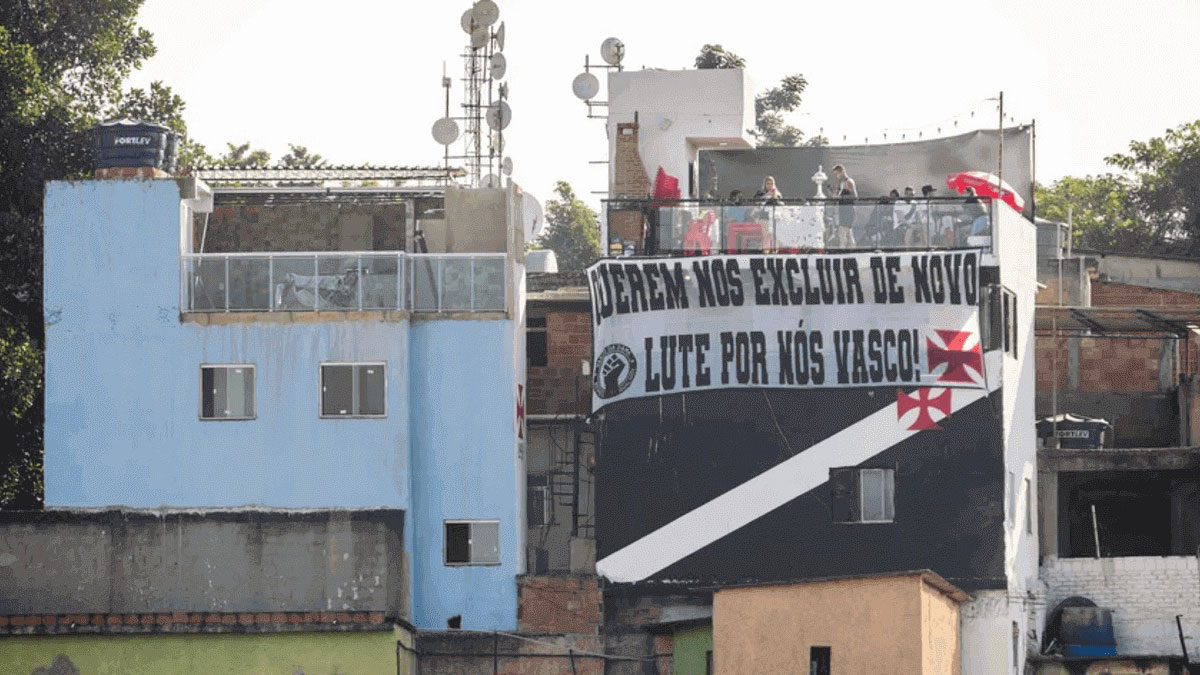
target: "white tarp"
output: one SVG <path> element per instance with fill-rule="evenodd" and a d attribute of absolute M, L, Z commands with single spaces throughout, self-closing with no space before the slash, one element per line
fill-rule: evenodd
<path fill-rule="evenodd" d="M 737 387 L 985 387 L 979 331 L 979 250 L 823 255 L 740 255 L 600 261 L 588 269 L 594 338 L 593 408 L 628 398 Z"/>

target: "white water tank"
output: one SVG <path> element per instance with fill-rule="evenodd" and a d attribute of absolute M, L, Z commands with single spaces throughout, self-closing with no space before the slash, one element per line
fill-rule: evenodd
<path fill-rule="evenodd" d="M 526 258 L 526 268 L 527 273 L 557 273 L 558 269 L 556 257 L 553 250 L 545 249 L 528 251 Z"/>

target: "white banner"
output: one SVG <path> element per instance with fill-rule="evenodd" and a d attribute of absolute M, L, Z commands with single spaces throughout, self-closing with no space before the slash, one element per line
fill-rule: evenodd
<path fill-rule="evenodd" d="M 593 408 L 628 398 L 737 387 L 780 387 L 785 388 L 919 386 L 984 388 L 984 380 L 978 314 L 980 252 L 961 251 L 816 255 L 734 255 L 630 260 L 604 259 L 588 269 L 593 325 Z"/>

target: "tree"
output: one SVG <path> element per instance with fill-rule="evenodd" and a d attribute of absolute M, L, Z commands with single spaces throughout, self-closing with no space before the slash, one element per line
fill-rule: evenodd
<path fill-rule="evenodd" d="M 183 168 L 211 165 L 214 161 L 204 146 L 191 140 L 188 135 L 183 113 L 186 107 L 184 100 L 160 81 L 151 82 L 149 90 L 135 88 L 119 95 L 107 117 L 112 118 L 123 118 L 148 121 L 164 124 L 179 135 L 180 141 L 177 150 L 176 166 Z"/>
<path fill-rule="evenodd" d="M 1133 203 L 1157 237 L 1180 252 L 1193 255 L 1200 254 L 1200 119 L 1166 131 L 1165 136 L 1143 141 L 1131 141 L 1128 154 L 1119 153 L 1106 158 L 1106 162 L 1126 172 L 1133 179 L 1130 194 Z"/>
<path fill-rule="evenodd" d="M 327 164 L 321 155 L 309 152 L 305 146 L 289 144 L 289 152 L 280 158 L 280 165 L 286 168 L 302 169 L 305 168 L 318 168 Z"/>
<path fill-rule="evenodd" d="M 801 96 L 807 86 L 807 79 L 800 74 L 785 76 L 778 85 L 755 97 L 756 128 L 748 131 L 757 140 L 759 147 L 792 147 L 801 145 L 820 146 L 828 144 L 823 136 L 815 136 L 805 143 L 803 131 L 784 122 L 783 113 L 795 111 L 801 103 Z M 717 44 L 705 44 L 695 60 L 695 68 L 702 69 L 745 68 L 745 59 Z"/>
<path fill-rule="evenodd" d="M 1098 176 L 1065 177 L 1047 186 L 1035 185 L 1037 216 L 1059 222 L 1071 221 L 1073 245 L 1080 248 L 1105 251 L 1151 252 L 1161 247 L 1162 242 L 1150 226 L 1141 218 L 1130 197 L 1131 185 L 1127 178 L 1112 173 Z"/>
<path fill-rule="evenodd" d="M 270 155 L 267 151 L 259 149 L 251 149 L 251 143 L 247 141 L 239 146 L 232 143 L 227 143 L 228 152 L 216 161 L 217 165 L 229 167 L 267 167 L 270 162 Z"/>
<path fill-rule="evenodd" d="M 557 181 L 555 189 L 558 198 L 546 201 L 545 208 L 547 230 L 538 242 L 541 246 L 554 250 L 560 271 L 582 270 L 601 256 L 600 234 L 596 213 L 575 195 L 570 185 L 564 181 Z"/>

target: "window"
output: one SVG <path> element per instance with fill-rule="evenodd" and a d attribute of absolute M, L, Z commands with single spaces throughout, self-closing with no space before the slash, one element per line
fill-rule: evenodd
<path fill-rule="evenodd" d="M 384 417 L 386 413 L 386 390 L 385 363 L 357 363 L 347 364 L 325 363 L 320 365 L 320 388 L 321 394 L 320 417 Z"/>
<path fill-rule="evenodd" d="M 991 285 L 983 295 L 983 303 L 981 313 L 983 317 L 982 328 L 982 341 L 985 351 L 1001 349 L 1007 354 L 1017 358 L 1017 297 L 1011 290 L 998 285 Z"/>
<path fill-rule="evenodd" d="M 254 419 L 255 412 L 254 366 L 245 364 L 233 365 L 202 365 L 200 376 L 201 399 L 200 406 L 200 420 L 239 420 Z"/>
<path fill-rule="evenodd" d="M 541 527 L 550 523 L 552 514 L 550 494 L 546 475 L 532 475 L 527 477 L 527 527 Z"/>
<path fill-rule="evenodd" d="M 825 646 L 813 646 L 810 650 L 810 660 L 809 675 L 831 675 L 831 647 Z"/>
<path fill-rule="evenodd" d="M 529 316 L 526 320 L 526 347 L 528 366 L 543 367 L 548 365 L 547 321 L 546 317 L 537 317 Z"/>
<path fill-rule="evenodd" d="M 1033 511 L 1032 507 L 1033 499 L 1033 495 L 1031 491 L 1031 481 L 1028 477 L 1024 479 L 1025 508 L 1025 525 L 1027 534 L 1033 534 Z"/>
<path fill-rule="evenodd" d="M 888 523 L 894 521 L 894 470 L 879 468 L 834 468 L 830 470 L 831 494 L 831 511 L 834 522 L 845 523 Z"/>
<path fill-rule="evenodd" d="M 492 520 L 488 521 L 482 520 L 475 521 L 460 520 L 456 521 L 444 521 L 445 552 L 445 564 L 449 566 L 466 565 L 500 565 L 499 552 L 499 521 Z"/>

